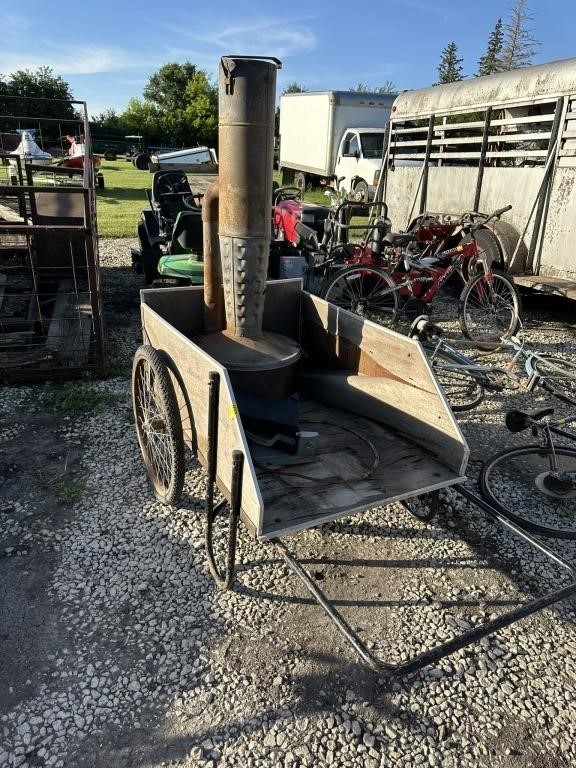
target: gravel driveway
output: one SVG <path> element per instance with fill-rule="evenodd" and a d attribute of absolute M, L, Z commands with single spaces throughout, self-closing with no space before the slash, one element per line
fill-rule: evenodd
<path fill-rule="evenodd" d="M 446 766 L 565 767 L 576 765 L 576 611 L 570 602 L 535 615 L 409 678 L 384 680 L 361 664 L 269 546 L 254 542 L 241 527 L 236 591 L 219 593 L 209 575 L 203 553 L 203 474 L 191 459 L 182 507 L 164 508 L 149 493 L 131 419 L 130 362 L 140 340 L 138 279 L 130 270 L 129 240 L 100 242 L 113 378 L 87 384 L 87 401 L 64 415 L 58 388 L 40 386 L 0 387 L 0 766 L 98 768 L 339 766 Z M 446 495 L 436 521 L 422 525 L 396 504 L 299 534 L 286 541 L 369 644 L 390 660 L 398 661 L 523 602 L 538 589 L 559 587 L 565 577 L 514 538 L 496 529 L 455 495 Z M 501 424 L 504 407 L 549 403 L 549 396 L 504 392 L 460 419 L 472 450 L 469 474 L 474 480 L 482 460 L 512 440 Z M 573 311 L 554 312 L 535 301 L 527 307 L 527 334 L 546 349 L 573 356 L 576 345 Z M 574 561 L 574 543 L 552 541 L 552 548 Z"/>

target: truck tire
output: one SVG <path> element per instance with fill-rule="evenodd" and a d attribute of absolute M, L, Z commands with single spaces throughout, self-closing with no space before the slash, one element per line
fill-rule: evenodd
<path fill-rule="evenodd" d="M 367 182 L 360 178 L 355 184 L 353 189 L 354 193 L 354 200 L 358 202 L 368 202 L 369 190 Z"/>
<path fill-rule="evenodd" d="M 141 152 L 136 155 L 133 160 L 134 166 L 139 170 L 147 170 L 150 162 L 150 158 L 148 154 L 144 152 Z"/>
<path fill-rule="evenodd" d="M 305 173 L 301 172 L 296 172 L 294 180 L 294 185 L 300 189 L 302 194 L 305 192 L 307 184 L 307 178 Z"/>

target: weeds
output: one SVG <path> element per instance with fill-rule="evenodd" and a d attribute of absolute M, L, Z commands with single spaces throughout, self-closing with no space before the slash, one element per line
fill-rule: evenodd
<path fill-rule="evenodd" d="M 47 410 L 58 416 L 79 416 L 87 414 L 97 414 L 118 403 L 122 398 L 107 392 L 100 392 L 93 387 L 77 383 L 69 383 L 62 386 L 48 385 L 44 389 L 41 396 L 41 405 Z"/>
<path fill-rule="evenodd" d="M 74 476 L 74 472 L 68 467 L 69 454 L 67 454 L 64 464 L 63 470 L 53 475 L 49 472 L 45 470 L 41 470 L 36 473 L 40 485 L 52 491 L 59 502 L 68 505 L 73 505 L 79 502 L 83 497 L 86 487 L 86 478 L 78 475 Z"/>

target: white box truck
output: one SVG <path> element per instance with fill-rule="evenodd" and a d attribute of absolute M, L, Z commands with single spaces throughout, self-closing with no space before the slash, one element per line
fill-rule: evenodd
<path fill-rule="evenodd" d="M 324 91 L 283 94 L 280 103 L 280 154 L 279 163 L 283 185 L 294 184 L 302 189 L 308 184 L 318 183 L 333 176 L 344 179 L 338 184 L 348 192 L 353 191 L 357 200 L 369 200 L 373 197 L 385 145 L 385 135 L 395 95 L 344 91 Z"/>

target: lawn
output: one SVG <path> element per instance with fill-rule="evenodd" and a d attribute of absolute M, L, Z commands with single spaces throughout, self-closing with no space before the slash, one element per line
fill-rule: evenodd
<path fill-rule="evenodd" d="M 152 173 L 138 170 L 123 158 L 115 161 L 102 161 L 100 168 L 105 180 L 104 190 L 97 189 L 97 214 L 99 235 L 105 237 L 136 237 L 137 227 L 141 210 L 148 206 L 146 190 L 151 189 Z M 306 191 L 305 200 L 329 206 L 329 201 L 320 188 Z M 280 183 L 280 173 L 274 172 L 274 180 Z M 194 188 L 193 176 L 189 176 L 193 190 Z"/>
<path fill-rule="evenodd" d="M 100 236 L 109 237 L 135 237 L 140 211 L 148 205 L 146 194 L 146 189 L 150 189 L 152 176 L 149 172 L 137 170 L 132 164 L 123 159 L 115 161 L 102 161 L 100 168 L 105 180 L 105 186 L 103 190 L 97 189 L 97 208 L 98 230 Z"/>

